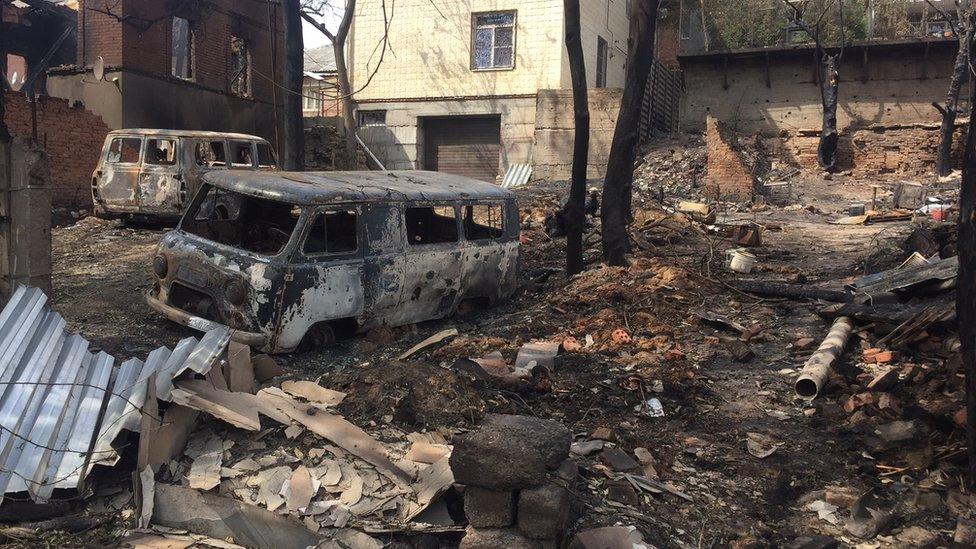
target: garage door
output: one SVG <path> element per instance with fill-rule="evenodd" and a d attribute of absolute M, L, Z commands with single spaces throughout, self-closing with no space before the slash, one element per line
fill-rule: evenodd
<path fill-rule="evenodd" d="M 425 154 L 424 169 L 462 175 L 490 182 L 494 182 L 499 170 L 500 132 L 500 116 L 492 117 L 459 117 L 428 119 L 424 122 Z"/>

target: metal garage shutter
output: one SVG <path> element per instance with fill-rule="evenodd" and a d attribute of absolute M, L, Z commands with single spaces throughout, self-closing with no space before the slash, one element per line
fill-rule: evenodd
<path fill-rule="evenodd" d="M 499 170 L 500 132 L 500 117 L 493 117 L 458 117 L 427 119 L 424 123 L 425 151 L 424 169 L 462 175 L 494 183 Z"/>

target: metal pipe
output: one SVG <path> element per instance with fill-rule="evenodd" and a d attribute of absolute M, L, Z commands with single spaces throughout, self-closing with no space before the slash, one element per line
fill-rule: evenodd
<path fill-rule="evenodd" d="M 384 166 L 363 141 L 358 134 L 359 133 L 354 133 L 356 140 L 359 144 L 364 150 L 369 157 L 378 167 L 380 171 L 386 171 L 386 168 Z"/>
<path fill-rule="evenodd" d="M 834 364 L 842 354 L 853 329 L 854 325 L 851 317 L 839 317 L 834 322 L 826 337 L 817 350 L 806 362 L 795 384 L 795 391 L 800 397 L 812 399 L 817 396 L 825 384 Z"/>

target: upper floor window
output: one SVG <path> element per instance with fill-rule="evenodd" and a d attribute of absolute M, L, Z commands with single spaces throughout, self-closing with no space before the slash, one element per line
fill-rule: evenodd
<path fill-rule="evenodd" d="M 248 43 L 244 39 L 233 36 L 231 38 L 231 67 L 232 71 L 231 88 L 232 93 L 239 97 L 247 98 L 251 97 L 251 57 Z"/>
<path fill-rule="evenodd" d="M 189 20 L 179 17 L 172 17 L 172 75 L 176 77 L 189 80 L 193 78 L 192 67 L 192 33 Z"/>
<path fill-rule="evenodd" d="M 498 69 L 509 69 L 514 68 L 515 30 L 515 21 L 516 13 L 513 11 L 473 14 L 472 45 L 472 57 L 471 66 L 473 70 Z"/>
<path fill-rule="evenodd" d="M 606 40 L 599 36 L 597 38 L 597 51 L 596 78 L 596 87 L 601 88 L 606 87 L 606 82 L 608 59 L 608 44 Z"/>

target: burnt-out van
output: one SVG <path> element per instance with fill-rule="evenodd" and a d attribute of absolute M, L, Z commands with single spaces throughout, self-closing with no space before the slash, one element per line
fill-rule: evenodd
<path fill-rule="evenodd" d="M 234 170 L 209 172 L 176 229 L 163 237 L 152 261 L 155 283 L 148 296 L 148 305 L 171 320 L 199 330 L 208 330 L 219 324 L 230 326 L 234 339 L 272 353 L 331 344 L 338 330 L 363 331 L 380 326 L 396 326 L 449 316 L 465 305 L 485 306 L 510 296 L 516 290 L 519 248 L 519 220 L 514 194 L 495 185 L 445 173 L 418 171 L 380 172 L 251 172 Z"/>
<path fill-rule="evenodd" d="M 276 170 L 275 154 L 269 143 L 260 137 L 244 134 L 201 131 L 149 129 L 127 129 L 112 131 L 107 135 L 100 158 L 92 176 L 91 189 L 95 215 L 102 217 L 136 216 L 156 220 L 179 219 L 188 203 L 200 186 L 202 175 L 213 171 L 238 170 Z"/>

